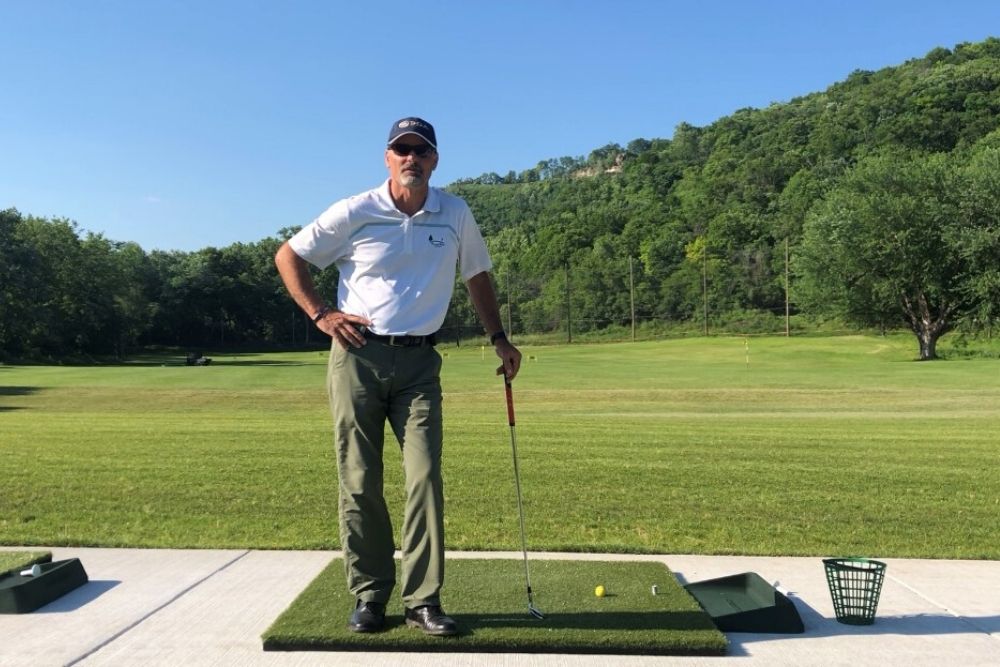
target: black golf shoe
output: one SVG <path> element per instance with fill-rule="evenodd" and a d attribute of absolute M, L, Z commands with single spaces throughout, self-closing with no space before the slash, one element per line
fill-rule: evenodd
<path fill-rule="evenodd" d="M 426 634 L 434 636 L 453 636 L 459 632 L 456 622 L 445 614 L 441 606 L 427 605 L 412 609 L 406 608 L 405 613 L 406 626 L 419 628 Z"/>
<path fill-rule="evenodd" d="M 385 605 L 374 601 L 364 602 L 359 600 L 351 616 L 347 626 L 350 631 L 355 632 L 377 632 L 383 630 L 385 625 Z"/>

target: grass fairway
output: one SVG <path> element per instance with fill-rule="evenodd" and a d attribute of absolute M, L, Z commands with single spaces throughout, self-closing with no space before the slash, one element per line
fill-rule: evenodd
<path fill-rule="evenodd" d="M 657 655 L 724 655 L 728 643 L 709 618 L 663 564 L 643 562 L 542 561 L 532 564 L 533 583 L 537 584 L 536 603 L 546 615 L 542 621 L 528 615 L 525 588 L 510 584 L 524 577 L 518 560 L 453 560 L 448 563 L 448 588 L 452 602 L 445 608 L 460 626 L 460 636 L 436 639 L 404 625 L 402 603 L 396 598 L 387 607 L 387 631 L 362 635 L 346 630 L 346 620 L 354 599 L 344 587 L 343 562 L 337 558 L 321 573 L 263 635 L 265 650 L 458 651 L 485 652 L 615 653 Z M 595 582 L 602 583 L 609 593 L 598 599 L 594 593 Z M 659 595 L 651 595 L 651 584 L 659 585 Z"/>
<path fill-rule="evenodd" d="M 728 338 L 524 348 L 526 363 L 515 385 L 518 446 L 530 549 L 781 555 L 860 555 L 886 557 L 1000 558 L 1000 472 L 1000 359 L 914 362 L 912 336 L 826 338 Z M 218 356 L 208 368 L 153 364 L 112 367 L 0 366 L 0 448 L 9 472 L 0 492 L 0 542 L 8 544 L 185 547 L 337 548 L 335 465 L 324 393 L 325 352 L 264 355 Z M 443 347 L 446 412 L 445 473 L 448 547 L 459 549 L 520 549 L 509 440 L 501 380 L 494 376 L 495 358 L 476 347 Z M 402 515 L 401 455 L 388 435 L 386 492 L 394 518 Z"/>

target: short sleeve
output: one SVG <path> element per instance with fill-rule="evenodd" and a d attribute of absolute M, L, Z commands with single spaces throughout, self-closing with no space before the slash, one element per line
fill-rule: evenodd
<path fill-rule="evenodd" d="M 292 250 L 303 259 L 320 269 L 324 269 L 335 262 L 345 254 L 348 245 L 350 221 L 348 203 L 346 199 L 333 204 L 316 219 L 293 236 L 288 242 Z"/>
<path fill-rule="evenodd" d="M 472 213 L 463 201 L 459 227 L 460 239 L 459 262 L 459 270 L 462 280 L 466 281 L 478 274 L 491 269 L 492 265 L 488 250 Z"/>

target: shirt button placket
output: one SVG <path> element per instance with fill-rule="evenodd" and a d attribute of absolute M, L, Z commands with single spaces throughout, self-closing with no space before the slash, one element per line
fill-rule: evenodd
<path fill-rule="evenodd" d="M 404 251 L 405 254 L 412 254 L 413 250 L 413 222 L 411 217 L 407 216 L 403 221 Z"/>

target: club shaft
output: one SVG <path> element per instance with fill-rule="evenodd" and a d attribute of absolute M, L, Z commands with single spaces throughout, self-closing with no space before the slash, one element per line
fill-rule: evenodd
<path fill-rule="evenodd" d="M 511 433 L 511 439 L 515 482 L 518 510 L 521 542 L 525 574 L 526 585 L 528 596 L 529 604 L 533 604 L 527 554 L 525 524 L 522 498 L 519 475 L 519 468 L 516 444 L 516 436 L 514 424 L 510 425 Z"/>
<path fill-rule="evenodd" d="M 533 600 L 528 563 L 525 526 L 517 450 L 514 411 L 511 382 L 505 377 L 505 388 L 508 417 L 511 434 L 512 453 L 520 532 L 526 586 L 529 608 L 533 608 Z"/>

